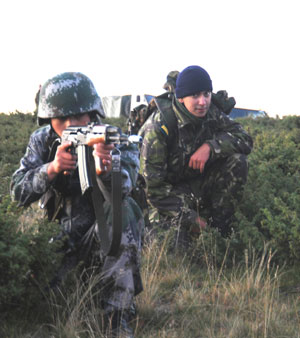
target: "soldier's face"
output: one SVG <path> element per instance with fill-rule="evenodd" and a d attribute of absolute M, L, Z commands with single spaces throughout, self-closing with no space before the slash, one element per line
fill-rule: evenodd
<path fill-rule="evenodd" d="M 179 98 L 178 101 L 182 103 L 187 109 L 190 113 L 197 117 L 205 117 L 210 106 L 211 102 L 211 92 L 205 91 L 193 95 L 182 98 Z"/>
<path fill-rule="evenodd" d="M 88 112 L 84 114 L 76 115 L 72 116 L 57 118 L 52 118 L 51 120 L 51 124 L 54 130 L 60 137 L 62 136 L 62 132 L 67 128 L 71 126 L 85 126 L 91 121 Z"/>

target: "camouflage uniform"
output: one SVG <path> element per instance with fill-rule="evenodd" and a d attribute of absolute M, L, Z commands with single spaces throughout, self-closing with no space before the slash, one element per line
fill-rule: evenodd
<path fill-rule="evenodd" d="M 50 163 L 49 155 L 54 141 L 58 136 L 49 124 L 36 130 L 31 136 L 25 155 L 21 160 L 19 169 L 13 175 L 11 185 L 11 195 L 14 200 L 18 201 L 20 206 L 28 206 L 39 199 L 48 200 L 46 207 L 50 218 L 57 218 L 60 222 L 63 235 L 67 235 L 67 245 L 62 267 L 58 272 L 54 283 L 59 282 L 71 268 L 77 265 L 80 260 L 90 259 L 90 244 L 88 240 L 90 233 L 97 240 L 97 234 L 93 231 L 97 229 L 92 201 L 89 194 L 82 195 L 79 181 L 78 168 L 70 175 L 58 174 L 56 178 L 50 182 L 47 173 L 47 169 Z M 100 257 L 101 277 L 101 286 L 105 290 L 102 294 L 102 301 L 105 313 L 127 309 L 131 308 L 133 301 L 133 297 L 142 291 L 142 284 L 140 274 L 141 235 L 144 227 L 143 216 L 141 210 L 129 195 L 136 182 L 139 169 L 139 153 L 136 145 L 120 145 L 121 157 L 122 191 L 123 195 L 122 208 L 122 220 L 123 232 L 119 252 L 116 257 Z M 112 213 L 111 206 L 104 201 L 104 209 L 107 222 L 111 224 Z M 109 188 L 111 183 L 111 174 L 102 174 L 102 180 Z M 50 116 L 40 114 L 39 123 Z M 40 101 L 40 107 L 45 103 Z"/>
<path fill-rule="evenodd" d="M 207 220 L 210 225 L 219 228 L 222 234 L 226 235 L 234 210 L 235 201 L 239 198 L 242 188 L 246 181 L 248 168 L 246 155 L 250 154 L 252 147 L 252 139 L 243 129 L 241 125 L 228 118 L 217 106 L 212 103 L 208 112 L 204 118 L 196 118 L 172 95 L 162 95 L 158 105 L 141 129 L 140 134 L 144 138 L 140 158 L 141 165 L 140 172 L 145 177 L 147 195 L 150 206 L 150 219 L 153 224 L 180 224 L 186 227 L 192 226 L 195 219 L 198 215 Z M 199 170 L 194 170 L 188 166 L 191 155 L 204 143 L 209 144 L 212 152 L 202 175 Z M 176 120 L 177 127 L 172 130 L 165 124 L 166 119 L 161 112 L 171 111 Z"/>
<path fill-rule="evenodd" d="M 163 89 L 164 89 L 169 92 L 175 92 L 176 82 L 177 76 L 179 75 L 179 71 L 170 71 L 167 76 L 167 80 L 163 87 Z"/>

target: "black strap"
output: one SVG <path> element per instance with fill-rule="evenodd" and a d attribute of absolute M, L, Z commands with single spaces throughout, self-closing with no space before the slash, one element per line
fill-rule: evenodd
<path fill-rule="evenodd" d="M 111 248 L 111 254 L 109 255 L 115 256 L 118 252 L 120 246 L 122 233 L 122 191 L 121 168 L 121 155 L 119 150 L 115 149 L 117 151 L 112 153 L 112 206 L 113 214 L 112 220 L 113 228 Z"/>
<path fill-rule="evenodd" d="M 96 175 L 95 164 L 92 155 L 90 158 L 90 169 L 93 187 L 92 192 L 92 199 L 97 222 L 101 245 L 101 250 L 105 256 L 116 256 L 118 253 L 121 241 L 122 233 L 122 209 L 121 211 L 122 203 L 120 159 L 120 154 L 119 152 L 116 158 L 114 154 L 112 156 L 113 160 L 112 179 L 112 196 L 107 190 L 100 177 Z M 112 212 L 113 216 L 112 221 L 112 233 L 110 238 L 110 229 L 106 221 L 104 213 L 103 204 L 105 200 L 112 204 Z M 117 164 L 118 160 L 120 164 Z"/>
<path fill-rule="evenodd" d="M 155 103 L 157 108 L 161 114 L 162 118 L 162 122 L 166 125 L 169 134 L 167 140 L 168 147 L 172 146 L 174 142 L 175 137 L 178 124 L 178 122 L 174 111 L 172 106 L 172 102 L 175 96 L 171 93 L 165 93 L 153 99 Z"/>

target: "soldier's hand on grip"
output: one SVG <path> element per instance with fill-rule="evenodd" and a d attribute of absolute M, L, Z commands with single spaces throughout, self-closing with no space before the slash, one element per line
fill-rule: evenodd
<path fill-rule="evenodd" d="M 93 146 L 94 148 L 93 155 L 95 159 L 96 165 L 96 170 L 97 174 L 99 174 L 105 171 L 105 172 L 109 172 L 111 170 L 112 166 L 112 159 L 111 152 L 114 148 L 114 144 L 109 144 L 101 143 L 102 142 L 98 143 Z"/>
<path fill-rule="evenodd" d="M 48 168 L 48 173 L 49 179 L 50 181 L 55 178 L 58 174 L 62 172 L 65 174 L 70 174 L 70 172 L 76 169 L 77 157 L 76 155 L 70 152 L 70 148 L 73 144 L 70 142 L 66 142 L 57 147 L 57 149 L 56 154 L 54 159 L 50 164 Z"/>

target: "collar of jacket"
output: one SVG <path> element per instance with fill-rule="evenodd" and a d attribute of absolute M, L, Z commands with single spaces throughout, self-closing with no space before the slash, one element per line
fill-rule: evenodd
<path fill-rule="evenodd" d="M 45 141 L 46 145 L 49 147 L 51 147 L 54 141 L 55 141 L 60 138 L 56 133 L 52 127 L 51 125 L 48 125 L 41 128 L 44 128 L 46 132 Z"/>
<path fill-rule="evenodd" d="M 173 108 L 173 109 L 178 119 L 179 123 L 180 126 L 184 126 L 188 124 L 191 124 L 197 127 L 201 126 L 208 118 L 208 114 L 207 113 L 205 117 L 197 117 L 190 113 L 182 103 L 180 103 L 174 96 L 172 104 Z"/>

